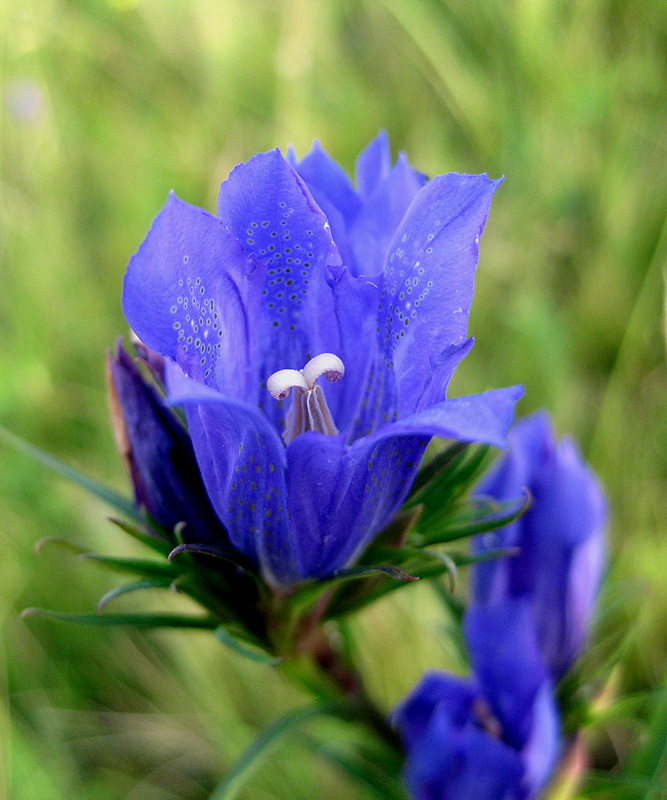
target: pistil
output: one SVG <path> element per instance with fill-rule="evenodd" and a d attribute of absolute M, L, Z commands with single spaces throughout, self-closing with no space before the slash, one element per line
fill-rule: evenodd
<path fill-rule="evenodd" d="M 274 373 L 267 379 L 267 389 L 276 400 L 285 400 L 293 388 L 292 402 L 286 417 L 286 427 L 282 437 L 287 446 L 296 436 L 307 431 L 315 431 L 327 435 L 336 435 L 338 431 L 331 416 L 324 393 L 316 383 L 318 377 L 323 376 L 330 382 L 336 382 L 344 375 L 344 365 L 339 357 L 330 353 L 323 353 L 309 360 L 302 370 L 284 369 Z"/>

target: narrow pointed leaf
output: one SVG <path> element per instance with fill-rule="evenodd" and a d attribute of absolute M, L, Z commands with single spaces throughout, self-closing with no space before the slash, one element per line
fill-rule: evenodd
<path fill-rule="evenodd" d="M 377 578 L 388 577 L 400 583 L 409 583 L 419 580 L 419 578 L 409 574 L 398 567 L 389 565 L 369 565 L 349 568 L 337 571 L 331 578 L 320 581 L 308 583 L 295 592 L 291 599 L 291 605 L 294 610 L 300 609 L 317 599 L 327 587 L 336 588 L 342 583 L 356 580 L 369 579 L 366 583 L 373 587 L 377 585 Z M 385 551 L 389 552 L 393 555 L 395 551 L 389 548 L 384 548 Z"/>
<path fill-rule="evenodd" d="M 173 614 L 83 614 L 60 612 L 38 608 L 27 608 L 20 614 L 23 618 L 38 616 L 58 621 L 106 627 L 123 626 L 142 628 L 186 628 L 215 630 L 219 624 L 219 620 L 213 616 L 201 617 Z"/>
<path fill-rule="evenodd" d="M 168 555 L 172 548 L 172 544 L 166 540 L 160 537 L 157 533 L 152 535 L 148 533 L 140 527 L 114 517 L 108 517 L 109 521 L 139 541 L 164 555 Z"/>
<path fill-rule="evenodd" d="M 57 536 L 46 536 L 37 541 L 34 546 L 35 553 L 40 556 L 45 546 L 56 545 L 79 555 L 86 552 L 85 548 L 78 544 Z"/>
<path fill-rule="evenodd" d="M 413 500 L 418 494 L 423 489 L 444 470 L 451 470 L 454 465 L 461 462 L 465 459 L 467 449 L 471 446 L 466 442 L 456 442 L 445 450 L 439 453 L 424 466 L 419 471 L 413 483 L 406 502 L 412 505 Z"/>
<path fill-rule="evenodd" d="M 168 564 L 156 560 L 110 556 L 92 553 L 84 553 L 79 556 L 80 559 L 93 561 L 101 564 L 115 571 L 126 573 L 128 572 L 148 577 L 171 577 L 172 580 L 179 573 L 175 568 Z"/>
<path fill-rule="evenodd" d="M 228 561 L 248 571 L 249 566 L 241 553 L 235 550 L 228 548 L 200 543 L 183 543 L 172 549 L 168 556 L 168 560 L 170 563 L 175 555 L 185 552 L 207 555 Z"/>
<path fill-rule="evenodd" d="M 483 508 L 489 508 L 489 504 L 483 503 L 476 513 L 474 505 L 472 513 L 464 514 L 451 519 L 444 523 L 436 521 L 430 524 L 426 524 L 417 531 L 415 538 L 422 546 L 455 541 L 501 528 L 517 519 L 527 511 L 533 501 L 527 489 L 523 498 L 496 506 L 495 513 L 488 515 L 479 515 Z"/>
<path fill-rule="evenodd" d="M 129 518 L 138 521 L 142 521 L 133 502 L 129 499 L 119 494 L 112 489 L 65 464 L 39 448 L 0 426 L 0 438 L 17 450 L 26 454 L 44 466 L 78 485 L 104 502 L 113 507 Z"/>
<path fill-rule="evenodd" d="M 375 577 L 379 575 L 385 575 L 396 580 L 409 582 L 419 580 L 419 578 L 408 574 L 396 566 L 386 565 L 375 565 L 371 566 L 366 566 L 354 567 L 337 571 L 331 581 L 326 581 L 326 583 L 368 577 Z"/>
<path fill-rule="evenodd" d="M 247 783 L 255 772 L 275 748 L 284 738 L 306 722 L 317 717 L 332 713 L 336 710 L 334 704 L 319 704 L 289 712 L 281 717 L 258 735 L 237 761 L 211 795 L 209 800 L 232 800 Z"/>
<path fill-rule="evenodd" d="M 171 578 L 165 578 L 161 579 L 151 579 L 124 584 L 114 588 L 105 594 L 98 603 L 97 609 L 100 613 L 104 607 L 112 600 L 119 596 L 143 589 L 160 588 L 168 588 L 171 584 Z"/>
<path fill-rule="evenodd" d="M 515 547 L 490 549 L 478 554 L 450 554 L 456 566 L 468 566 L 497 558 L 512 557 L 519 554 L 520 549 Z"/>
<path fill-rule="evenodd" d="M 280 663 L 283 659 L 273 656 L 265 651 L 249 646 L 234 636 L 227 630 L 225 626 L 221 625 L 216 629 L 214 634 L 221 643 L 243 656 L 254 662 L 267 665 L 274 666 Z"/>

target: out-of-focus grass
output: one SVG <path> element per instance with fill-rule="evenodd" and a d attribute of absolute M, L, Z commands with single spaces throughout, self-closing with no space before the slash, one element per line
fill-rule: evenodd
<path fill-rule="evenodd" d="M 521 381 L 527 387 L 521 413 L 546 405 L 562 430 L 575 434 L 608 488 L 612 510 L 611 553 L 614 565 L 587 674 L 601 687 L 616 663 L 621 693 L 660 688 L 666 663 L 667 471 L 663 273 L 667 251 L 667 5 L 639 0 L 526 0 L 471 3 L 464 0 L 314 0 L 72 1 L 10 0 L 0 6 L 0 422 L 102 480 L 125 486 L 106 421 L 103 352 L 125 328 L 119 301 L 123 269 L 172 187 L 189 202 L 213 209 L 219 183 L 234 164 L 263 149 L 291 144 L 303 155 L 315 136 L 349 170 L 359 149 L 383 126 L 419 169 L 431 174 L 452 170 L 505 175 L 484 236 L 471 327 L 478 343 L 455 377 L 459 394 Z M 0 682 L 7 701 L 1 713 L 0 793 L 10 798 L 202 798 L 256 730 L 296 698 L 265 667 L 247 666 L 203 634 L 176 633 L 145 636 L 20 621 L 16 614 L 25 604 L 88 611 L 109 584 L 107 576 L 54 549 L 34 557 L 31 545 L 42 535 L 58 533 L 111 553 L 129 548 L 96 503 L 4 447 L 0 451 L 0 607 L 3 627 Z M 440 612 L 425 587 L 415 587 L 358 620 L 370 685 L 385 704 L 394 703 L 426 667 L 456 663 L 442 638 Z M 250 797 L 355 797 L 359 791 L 294 745 L 289 758 L 273 759 L 270 777 L 256 777 Z M 621 752 L 635 734 L 619 723 L 612 746 Z"/>

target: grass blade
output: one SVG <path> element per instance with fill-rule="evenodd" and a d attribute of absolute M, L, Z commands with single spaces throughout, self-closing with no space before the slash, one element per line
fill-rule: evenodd
<path fill-rule="evenodd" d="M 134 503 L 129 499 L 119 494 L 112 489 L 65 464 L 49 454 L 6 429 L 0 425 L 0 438 L 15 449 L 29 456 L 47 468 L 76 484 L 131 519 L 142 522 Z"/>

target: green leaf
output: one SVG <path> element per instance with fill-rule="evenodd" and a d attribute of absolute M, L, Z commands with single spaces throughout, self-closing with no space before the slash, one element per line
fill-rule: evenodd
<path fill-rule="evenodd" d="M 215 630 L 214 634 L 219 641 L 236 652 L 254 662 L 271 666 L 275 666 L 282 662 L 282 658 L 273 656 L 263 650 L 249 646 L 230 633 L 225 626 L 221 625 Z"/>
<path fill-rule="evenodd" d="M 501 504 L 491 504 L 487 501 L 475 499 L 468 502 L 466 511 L 450 519 L 445 523 L 435 520 L 430 523 L 418 524 L 418 528 L 411 539 L 421 545 L 429 545 L 455 541 L 504 527 L 520 517 L 529 507 L 532 501 L 530 493 L 526 490 L 523 498 L 518 499 Z"/>
<path fill-rule="evenodd" d="M 407 504 L 411 506 L 418 503 L 424 506 L 422 520 L 434 516 L 438 517 L 450 511 L 451 503 L 467 491 L 485 464 L 490 450 L 489 446 L 472 446 L 458 443 L 437 456 L 422 470 L 427 476 L 420 480 L 418 475 L 416 481 L 421 487 L 410 494 Z"/>
<path fill-rule="evenodd" d="M 420 579 L 419 578 L 408 574 L 396 566 L 388 565 L 374 565 L 370 566 L 361 566 L 338 570 L 329 581 L 323 581 L 323 583 L 336 583 L 353 579 L 369 577 L 376 577 L 379 575 L 384 575 L 396 580 L 406 582 L 413 582 Z"/>
<path fill-rule="evenodd" d="M 0 425 L 0 438 L 15 449 L 28 455 L 49 469 L 78 485 L 131 519 L 141 522 L 141 518 L 133 502 L 129 499 L 119 494 L 112 489 L 88 477 L 65 464 L 39 448 L 14 434 Z"/>
<path fill-rule="evenodd" d="M 38 616 L 58 621 L 98 626 L 127 626 L 141 628 L 186 628 L 215 630 L 219 624 L 219 620 L 214 616 L 200 617 L 165 613 L 161 614 L 83 614 L 60 612 L 38 608 L 26 608 L 21 614 L 22 618 Z"/>
<path fill-rule="evenodd" d="M 135 558 L 110 556 L 92 553 L 84 553 L 79 555 L 79 559 L 93 561 L 101 564 L 117 572 L 127 573 L 127 572 L 148 577 L 171 577 L 171 580 L 180 573 L 174 567 L 166 563 L 155 560 Z"/>
<path fill-rule="evenodd" d="M 73 553 L 80 555 L 86 552 L 85 548 L 78 544 L 57 536 L 46 536 L 37 541 L 34 547 L 34 549 L 37 555 L 41 555 L 43 548 L 46 546 L 56 545 Z"/>
<path fill-rule="evenodd" d="M 170 542 L 160 536 L 156 532 L 153 536 L 140 526 L 131 524 L 123 520 L 113 517 L 108 517 L 109 521 L 142 543 L 155 550 L 163 555 L 168 556 L 173 546 Z"/>
<path fill-rule="evenodd" d="M 390 565 L 364 565 L 356 567 L 338 570 L 331 578 L 310 582 L 301 587 L 292 595 L 290 603 L 293 610 L 301 609 L 316 599 L 328 589 L 337 589 L 340 584 L 355 580 L 360 581 L 364 579 L 371 579 L 365 582 L 373 586 L 377 586 L 378 578 L 387 577 L 395 581 L 406 583 L 417 581 L 418 577 L 410 575 L 398 567 Z M 385 547 L 381 549 L 394 555 L 398 549 Z"/>
<path fill-rule="evenodd" d="M 258 735 L 236 762 L 222 781 L 214 790 L 208 800 L 232 800 L 249 780 L 262 763 L 282 740 L 306 722 L 319 716 L 335 713 L 336 708 L 335 704 L 327 703 L 307 707 L 289 712 L 281 717 Z"/>
<path fill-rule="evenodd" d="M 464 566 L 469 566 L 498 558 L 507 557 L 514 557 L 520 553 L 520 548 L 516 547 L 501 548 L 489 549 L 476 554 L 470 554 L 454 553 L 450 554 L 452 559 L 457 567 Z"/>
<path fill-rule="evenodd" d="M 339 749 L 318 741 L 313 737 L 303 733 L 299 733 L 299 740 L 315 753 L 345 773 L 353 780 L 362 785 L 380 800 L 406 800 L 406 796 L 396 778 L 380 767 L 356 754 L 347 753 Z"/>
<path fill-rule="evenodd" d="M 453 466 L 461 462 L 465 459 L 467 450 L 470 445 L 465 442 L 456 442 L 438 454 L 420 469 L 413 483 L 407 498 L 408 505 L 412 505 L 413 498 L 444 470 L 452 470 Z"/>
<path fill-rule="evenodd" d="M 183 543 L 172 549 L 168 556 L 168 561 L 171 562 L 174 556 L 186 552 L 206 555 L 225 560 L 250 572 L 250 566 L 246 570 L 245 560 L 242 554 L 238 551 L 223 546 L 209 545 L 201 543 Z"/>
<path fill-rule="evenodd" d="M 112 600 L 119 596 L 143 589 L 160 588 L 168 588 L 172 582 L 171 578 L 165 578 L 161 579 L 150 579 L 124 584 L 114 588 L 105 594 L 98 603 L 97 609 L 100 613 L 104 607 Z"/>

